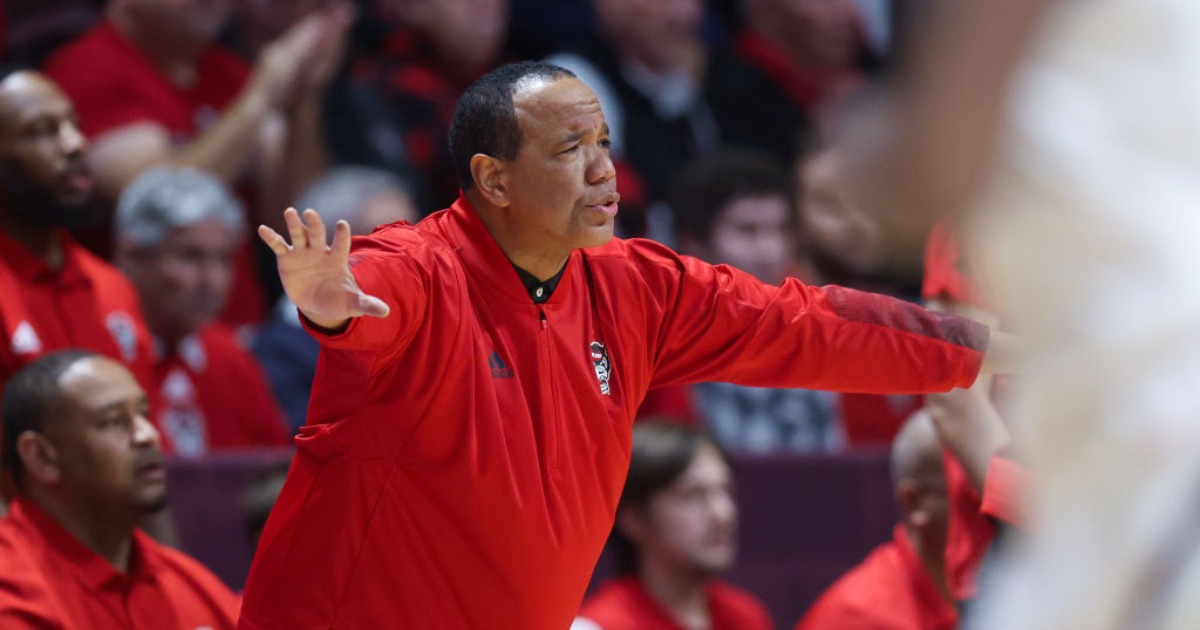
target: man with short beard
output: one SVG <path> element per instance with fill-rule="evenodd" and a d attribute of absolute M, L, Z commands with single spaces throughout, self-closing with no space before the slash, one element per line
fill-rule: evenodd
<path fill-rule="evenodd" d="M 136 527 L 147 514 L 159 512 L 166 506 L 165 474 L 158 433 L 148 418 L 148 403 L 144 390 L 120 363 L 87 351 L 71 350 L 46 355 L 17 373 L 5 394 L 2 410 L 5 463 L 20 489 L 8 517 L 0 522 L 0 626 L 7 629 L 38 628 L 233 628 L 239 602 L 234 594 L 197 561 L 157 543 Z"/>
<path fill-rule="evenodd" d="M 79 130 L 73 105 L 48 77 L 33 71 L 16 71 L 0 78 L 0 325 L 5 339 L 0 343 L 0 389 L 18 369 L 48 352 L 71 347 L 86 348 L 126 363 L 144 386 L 150 381 L 152 355 L 150 337 L 135 289 L 115 268 L 90 253 L 70 237 L 64 228 L 88 225 L 100 219 L 99 208 L 91 203 L 93 182 L 83 157 L 88 143 Z"/>

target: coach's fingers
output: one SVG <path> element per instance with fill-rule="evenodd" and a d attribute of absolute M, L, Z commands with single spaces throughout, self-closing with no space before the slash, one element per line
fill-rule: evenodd
<path fill-rule="evenodd" d="M 310 208 L 304 211 L 303 218 L 310 244 L 314 247 L 323 247 L 327 246 L 327 238 L 325 225 L 319 214 L 314 210 Z"/>
<path fill-rule="evenodd" d="M 284 213 L 284 218 L 287 229 L 291 238 L 291 247 L 301 249 L 308 247 L 309 241 L 306 229 L 302 222 L 298 212 L 293 208 L 289 207 Z"/>
<path fill-rule="evenodd" d="M 358 299 L 357 311 L 361 314 L 380 318 L 385 317 L 390 313 L 390 309 L 384 301 L 376 297 L 360 293 Z"/>
<path fill-rule="evenodd" d="M 341 259 L 348 259 L 351 242 L 351 232 L 349 224 L 346 220 L 339 220 L 335 225 L 333 240 L 331 247 L 332 253 L 337 257 Z"/>
<path fill-rule="evenodd" d="M 285 239 L 273 229 L 265 225 L 259 225 L 257 232 L 261 240 L 278 256 L 283 256 L 288 253 L 289 247 Z"/>

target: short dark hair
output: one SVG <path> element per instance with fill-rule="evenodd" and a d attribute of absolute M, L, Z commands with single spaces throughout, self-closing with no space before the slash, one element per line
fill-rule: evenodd
<path fill-rule="evenodd" d="M 791 208 L 794 204 L 791 181 L 787 168 L 771 155 L 750 149 L 729 148 L 716 150 L 701 156 L 687 165 L 672 186 L 669 202 L 676 233 L 708 244 L 717 218 L 734 201 L 753 197 L 782 197 Z M 794 212 L 789 212 L 789 221 L 793 220 Z"/>
<path fill-rule="evenodd" d="M 5 386 L 3 400 L 0 410 L 0 420 L 3 437 L 1 457 L 14 482 L 20 487 L 23 465 L 17 450 L 17 441 L 25 431 L 44 433 L 51 417 L 60 410 L 63 401 L 61 383 L 62 375 L 79 361 L 100 356 L 96 352 L 80 349 L 68 349 L 47 354 L 19 370 Z"/>
<path fill-rule="evenodd" d="M 471 158 L 476 154 L 483 154 L 506 160 L 515 159 L 523 141 L 523 135 L 516 116 L 513 97 L 519 83 L 527 79 L 544 79 L 553 81 L 577 76 L 569 70 L 546 62 L 528 61 L 502 66 L 488 73 L 469 86 L 459 100 L 454 113 L 448 135 L 448 146 L 452 162 L 461 187 L 465 190 L 470 189 L 474 182 L 470 169 Z"/>
<path fill-rule="evenodd" d="M 637 423 L 633 429 L 630 464 L 618 510 L 645 508 L 656 495 L 670 486 L 683 475 L 703 445 L 707 444 L 715 448 L 727 465 L 732 466 L 727 454 L 711 435 L 699 429 L 673 422 L 654 420 L 645 420 Z M 628 538 L 615 526 L 611 538 L 618 574 L 627 575 L 637 572 L 640 562 L 640 553 L 633 541 Z"/>

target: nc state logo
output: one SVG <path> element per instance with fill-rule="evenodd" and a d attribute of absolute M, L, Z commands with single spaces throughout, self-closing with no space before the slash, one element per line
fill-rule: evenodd
<path fill-rule="evenodd" d="M 593 363 L 596 376 L 598 380 L 601 395 L 610 395 L 610 387 L 609 383 L 611 374 L 611 365 L 606 348 L 601 342 L 593 341 L 590 345 L 590 355 Z"/>

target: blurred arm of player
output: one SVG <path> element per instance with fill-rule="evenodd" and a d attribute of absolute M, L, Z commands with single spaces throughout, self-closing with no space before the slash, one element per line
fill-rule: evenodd
<path fill-rule="evenodd" d="M 861 109 L 862 124 L 846 125 L 843 139 L 846 143 L 864 206 L 879 219 L 894 248 L 918 251 L 935 220 L 962 214 L 986 180 L 998 145 L 1012 80 L 1042 16 L 1054 0 L 943 0 L 925 5 L 921 32 L 917 33 L 897 89 L 874 106 Z"/>
<path fill-rule="evenodd" d="M 336 224 L 332 245 L 328 244 L 325 224 L 317 212 L 311 209 L 305 210 L 303 217 L 293 208 L 288 208 L 283 215 L 292 244 L 268 226 L 260 226 L 258 232 L 260 237 L 276 255 L 281 280 L 286 293 L 303 315 L 318 327 L 331 331 L 341 329 L 352 318 L 361 316 L 386 317 L 390 309 L 383 300 L 366 294 L 360 289 L 350 269 L 349 258 L 351 236 L 349 225 L 344 219 Z"/>

